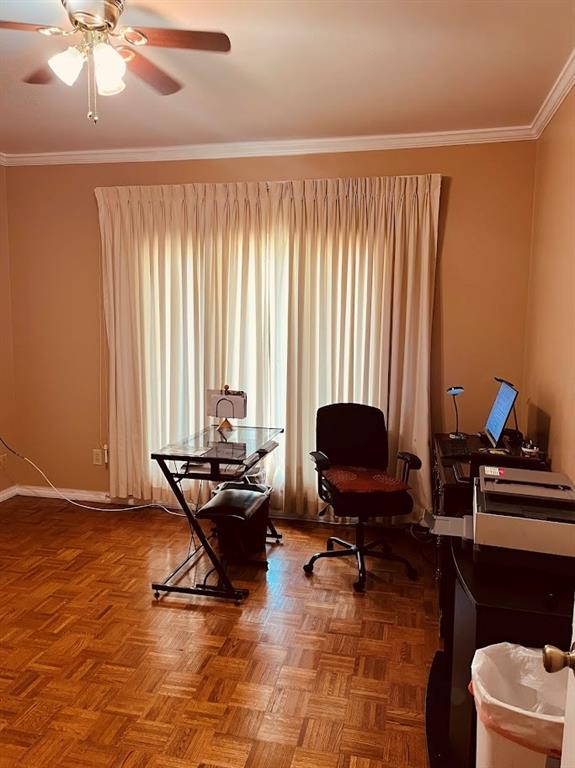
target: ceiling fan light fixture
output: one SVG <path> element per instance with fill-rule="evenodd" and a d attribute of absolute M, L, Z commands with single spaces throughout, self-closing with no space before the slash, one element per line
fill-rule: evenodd
<path fill-rule="evenodd" d="M 122 78 L 126 71 L 126 62 L 120 53 L 113 47 L 107 43 L 101 42 L 94 46 L 93 50 L 94 66 L 96 82 L 97 88 L 99 95 L 105 96 L 118 94 L 124 90 L 125 84 Z"/>
<path fill-rule="evenodd" d="M 111 29 L 115 27 L 120 16 L 124 9 L 124 0 L 62 0 L 62 3 L 69 16 L 71 22 L 75 26 L 91 30 L 101 30 L 106 28 Z"/>
<path fill-rule="evenodd" d="M 118 94 L 122 92 L 126 87 L 125 83 L 121 78 L 119 80 L 102 85 L 97 82 L 97 91 L 100 96 L 109 96 Z"/>
<path fill-rule="evenodd" d="M 66 85 L 71 86 L 75 83 L 84 65 L 85 57 L 83 53 L 75 47 L 69 47 L 68 49 L 53 56 L 47 61 L 52 70 Z"/>
<path fill-rule="evenodd" d="M 63 28 L 22 22 L 0 21 L 0 31 L 4 29 L 38 32 L 45 36 L 74 36 L 77 44 L 49 58 L 48 66 L 41 66 L 24 79 L 25 83 L 46 84 L 53 80 L 52 72 L 69 87 L 76 82 L 85 63 L 87 71 L 86 79 L 88 103 L 87 117 L 94 123 L 98 122 L 97 97 L 121 93 L 125 89 L 124 76 L 128 62 L 134 74 L 162 96 L 176 93 L 182 89 L 182 84 L 135 49 L 146 44 L 162 48 L 219 52 L 229 52 L 231 48 L 230 40 L 224 32 L 145 27 L 139 29 L 119 25 L 120 18 L 124 10 L 125 0 L 60 0 L 69 17 L 70 27 Z"/>

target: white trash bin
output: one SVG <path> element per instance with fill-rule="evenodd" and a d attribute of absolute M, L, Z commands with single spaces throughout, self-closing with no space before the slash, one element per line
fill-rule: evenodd
<path fill-rule="evenodd" d="M 547 756 L 559 757 L 561 749 L 564 719 L 564 711 L 569 669 L 550 675 L 544 670 L 541 650 L 530 649 L 509 643 L 501 643 L 476 650 L 472 665 L 472 688 L 478 716 L 477 733 L 476 768 L 545 768 Z"/>

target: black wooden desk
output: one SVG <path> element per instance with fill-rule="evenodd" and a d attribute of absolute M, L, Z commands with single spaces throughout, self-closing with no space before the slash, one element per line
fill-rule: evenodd
<path fill-rule="evenodd" d="M 474 702 L 465 687 L 469 681 L 471 660 L 478 643 L 485 645 L 506 640 L 503 623 L 499 628 L 502 633 L 490 635 L 499 639 L 486 640 L 484 618 L 488 614 L 482 607 L 487 594 L 491 593 L 493 601 L 500 598 L 500 607 L 509 617 L 513 609 L 505 603 L 510 593 L 498 589 L 498 579 L 503 579 L 513 587 L 519 570 L 501 570 L 507 558 L 503 554 L 491 569 L 482 567 L 475 568 L 472 544 L 462 544 L 459 539 L 437 536 L 437 575 L 439 582 L 440 631 L 443 642 L 444 650 L 436 655 L 430 674 L 426 708 L 429 757 L 432 768 L 462 768 L 474 764 L 469 745 L 474 738 Z M 442 441 L 448 440 L 448 434 L 435 434 L 433 441 L 433 514 L 457 517 L 472 513 L 472 483 L 457 481 L 454 469 L 455 462 L 465 460 L 442 455 Z M 518 449 L 506 455 L 480 454 L 480 449 L 486 445 L 478 436 L 468 436 L 469 462 L 473 455 L 476 468 L 481 462 L 487 465 L 518 466 L 527 469 L 550 469 L 546 457 L 524 457 Z M 459 677 L 459 687 L 454 695 L 453 667 L 454 663 Z M 520 551 L 508 562 L 526 562 Z M 449 704 L 453 696 L 458 700 L 457 706 Z M 515 640 L 522 644 L 528 644 L 529 640 Z M 555 642 L 545 638 L 542 644 Z M 525 599 L 529 602 L 530 594 L 526 591 Z M 450 720 L 452 725 L 448 740 L 448 731 Z M 475 600 L 475 607 L 470 607 L 470 601 Z M 461 729 L 460 735 L 456 735 L 456 727 Z M 446 754 L 451 748 L 451 760 Z"/>
<path fill-rule="evenodd" d="M 449 434 L 434 434 L 433 440 L 432 461 L 433 512 L 437 515 L 459 516 L 470 513 L 472 506 L 472 482 L 459 482 L 455 473 L 455 463 L 460 462 L 470 462 L 472 471 L 478 474 L 479 465 L 502 466 L 538 470 L 549 470 L 550 466 L 547 459 L 544 455 L 531 456 L 522 454 L 520 447 L 509 448 L 507 453 L 499 454 L 485 452 L 487 444 L 485 440 L 476 435 L 466 435 L 466 441 L 469 452 L 468 457 L 458 458 L 443 455 L 442 446 L 444 442 L 449 443 Z"/>
<path fill-rule="evenodd" d="M 433 440 L 432 461 L 432 484 L 433 514 L 455 517 L 472 514 L 472 482 L 459 482 L 455 473 L 455 464 L 459 461 L 468 461 L 473 472 L 477 473 L 479 465 L 503 466 L 539 470 L 549 470 L 550 466 L 545 456 L 524 456 L 518 446 L 514 447 L 506 454 L 495 454 L 485 453 L 486 442 L 476 435 L 466 435 L 469 454 L 466 458 L 460 459 L 442 455 L 442 444 L 449 441 L 449 434 L 435 434 Z M 448 645 L 453 632 L 452 614 L 454 579 L 454 572 L 449 543 L 449 538 L 438 536 L 436 553 L 437 563 L 436 577 L 439 583 L 440 633 Z"/>
<path fill-rule="evenodd" d="M 211 425 L 178 443 L 169 445 L 151 454 L 152 459 L 157 462 L 187 519 L 192 537 L 196 536 L 200 544 L 162 581 L 151 584 L 157 599 L 161 592 L 170 592 L 201 595 L 229 599 L 239 602 L 249 594 L 249 590 L 235 588 L 184 495 L 182 483 L 187 480 L 226 481 L 241 481 L 266 456 L 278 446 L 274 438 L 283 432 L 282 428 L 236 427 L 230 432 L 219 431 L 216 425 Z M 217 578 L 216 586 L 207 584 L 205 579 L 191 588 L 172 583 L 177 577 L 181 577 L 184 568 L 191 569 L 203 555 L 207 555 L 212 565 L 210 572 L 215 571 Z"/>

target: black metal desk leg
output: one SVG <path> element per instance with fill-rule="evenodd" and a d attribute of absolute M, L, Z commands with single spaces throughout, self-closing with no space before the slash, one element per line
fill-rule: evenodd
<path fill-rule="evenodd" d="M 268 516 L 267 527 L 267 531 L 266 536 L 275 538 L 277 543 L 283 538 L 283 534 L 279 533 L 275 527 L 274 523 L 272 521 Z"/>
<path fill-rule="evenodd" d="M 212 547 L 201 526 L 195 518 L 190 509 L 182 491 L 166 464 L 164 459 L 155 457 L 157 462 L 185 514 L 191 529 L 197 536 L 205 552 L 208 556 L 218 576 L 218 586 L 211 586 L 197 583 L 195 587 L 185 587 L 173 586 L 166 583 L 190 560 L 189 555 L 162 584 L 154 583 L 152 587 L 156 593 L 161 591 L 191 594 L 201 594 L 206 596 L 219 597 L 240 601 L 249 594 L 249 590 L 235 588 L 228 576 L 221 562 Z"/>

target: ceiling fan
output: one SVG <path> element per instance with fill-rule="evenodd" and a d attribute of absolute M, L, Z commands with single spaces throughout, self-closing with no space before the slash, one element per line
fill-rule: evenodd
<path fill-rule="evenodd" d="M 74 85 L 85 63 L 88 71 L 88 91 L 89 105 L 88 118 L 96 124 L 98 118 L 96 108 L 96 95 L 107 96 L 119 93 L 126 87 L 123 78 L 127 67 L 160 94 L 167 95 L 181 90 L 182 85 L 137 50 L 145 45 L 158 47 L 221 52 L 229 52 L 231 45 L 228 36 L 220 32 L 140 27 L 120 26 L 119 21 L 125 5 L 124 0 L 60 0 L 68 15 L 72 28 L 49 27 L 26 23 L 8 21 L 0 21 L 0 29 L 38 32 L 46 36 L 75 37 L 74 44 L 49 59 L 48 64 L 37 69 L 25 78 L 24 82 L 34 84 L 48 84 L 56 75 L 69 86 Z"/>

